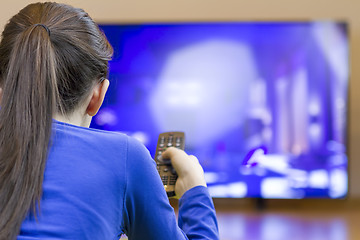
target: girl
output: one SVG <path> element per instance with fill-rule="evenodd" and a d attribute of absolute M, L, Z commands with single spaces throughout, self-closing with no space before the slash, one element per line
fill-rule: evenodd
<path fill-rule="evenodd" d="M 106 78 L 108 70 L 108 63 L 112 55 L 112 49 L 104 36 L 89 16 L 82 10 L 67 5 L 54 3 L 35 3 L 27 6 L 10 19 L 3 32 L 0 47 L 0 92 L 1 98 L 0 121 L 0 239 L 89 239 L 93 240 L 118 239 L 123 232 L 131 239 L 218 239 L 218 231 L 214 207 L 207 190 L 203 175 L 203 171 L 196 158 L 171 147 L 162 156 L 170 159 L 179 176 L 175 188 L 179 201 L 179 217 L 177 225 L 174 212 L 169 203 L 154 163 L 145 147 L 133 139 L 121 134 L 96 130 L 88 128 L 92 117 L 96 114 L 103 101 L 109 82 Z"/>

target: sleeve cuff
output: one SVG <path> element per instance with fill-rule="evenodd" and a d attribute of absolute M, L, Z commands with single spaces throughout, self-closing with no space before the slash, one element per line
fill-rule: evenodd
<path fill-rule="evenodd" d="M 210 198 L 211 198 L 207 187 L 203 186 L 197 186 L 195 187 L 194 187 L 185 192 L 181 198 L 179 200 L 179 205 L 181 206 L 184 201 L 186 202 L 187 200 L 185 199 L 188 199 L 196 197 L 201 195 L 205 195 Z"/>

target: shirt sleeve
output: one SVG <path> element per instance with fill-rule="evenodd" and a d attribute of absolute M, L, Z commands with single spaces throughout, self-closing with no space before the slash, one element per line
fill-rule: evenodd
<path fill-rule="evenodd" d="M 198 186 L 189 190 L 180 198 L 179 203 L 179 216 L 178 220 L 179 226 L 186 234 L 189 239 L 210 239 L 214 240 L 219 239 L 218 226 L 215 209 L 207 188 L 203 186 Z"/>
<path fill-rule="evenodd" d="M 181 217 L 182 224 L 188 230 L 190 230 L 190 234 L 187 238 L 187 232 L 182 230 L 177 224 L 174 210 L 171 206 L 157 171 L 155 162 L 151 157 L 148 151 L 142 144 L 131 138 L 128 139 L 128 153 L 125 172 L 127 180 L 124 204 L 124 218 L 125 227 L 124 231 L 130 240 L 135 240 L 146 239 L 150 240 L 187 239 L 216 239 L 218 238 L 198 237 L 197 236 L 207 236 L 205 227 L 215 228 L 211 230 L 208 229 L 209 236 L 214 236 L 213 232 L 217 230 L 217 225 L 210 225 L 211 220 L 207 221 L 207 225 L 200 224 L 202 227 L 201 232 L 197 235 L 197 229 L 189 226 L 194 222 L 198 222 L 199 218 L 196 214 L 192 216 L 191 211 L 200 212 L 204 209 L 207 209 L 207 213 L 203 213 L 207 216 L 210 208 L 213 209 L 213 205 L 206 207 L 202 206 L 201 209 L 197 209 L 198 205 L 194 203 L 193 204 L 187 203 L 197 201 L 200 199 L 207 199 L 208 195 L 206 195 L 204 190 L 197 191 L 195 188 L 193 192 L 197 199 L 188 198 L 182 199 L 185 211 L 180 211 L 185 213 L 185 217 Z M 209 200 L 203 204 L 209 204 Z"/>

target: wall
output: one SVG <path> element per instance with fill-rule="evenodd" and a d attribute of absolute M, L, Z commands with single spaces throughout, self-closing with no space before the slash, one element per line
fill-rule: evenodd
<path fill-rule="evenodd" d="M 64 0 L 63 2 L 68 3 L 74 6 L 84 8 L 97 22 L 114 22 L 123 21 L 128 22 L 151 21 L 173 21 L 240 20 L 302 20 L 317 19 L 324 20 L 328 19 L 347 20 L 350 26 L 351 71 L 350 75 L 351 79 L 350 86 L 349 140 L 350 178 L 350 198 L 360 198 L 360 168 L 360 162 L 358 159 L 360 155 L 360 124 L 360 107 L 356 105 L 360 102 L 360 82 L 356 82 L 360 75 L 360 56 L 360 1 L 356 0 L 303 0 L 299 1 L 285 0 L 273 0 L 271 1 L 263 0 L 188 0 L 169 1 L 165 0 L 105 0 L 101 1 L 95 0 Z M 0 28 L 1 30 L 8 19 L 31 1 L 21 0 L 2 0 L 0 12 Z"/>

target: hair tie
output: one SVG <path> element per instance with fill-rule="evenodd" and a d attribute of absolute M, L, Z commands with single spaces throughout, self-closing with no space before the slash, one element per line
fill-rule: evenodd
<path fill-rule="evenodd" d="M 34 24 L 34 27 L 39 26 L 43 27 L 47 32 L 50 37 L 50 31 L 48 27 L 46 25 L 38 23 L 39 24 Z"/>

